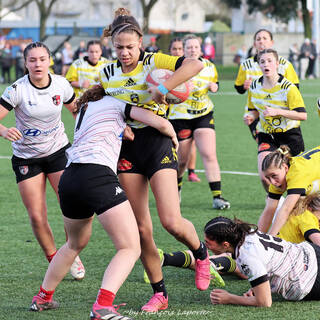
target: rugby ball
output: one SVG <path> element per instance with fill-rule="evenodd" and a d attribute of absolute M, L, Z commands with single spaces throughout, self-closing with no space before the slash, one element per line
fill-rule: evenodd
<path fill-rule="evenodd" d="M 166 101 L 170 104 L 178 104 L 184 102 L 188 98 L 192 88 L 192 84 L 190 80 L 181 84 L 167 93 L 166 96 Z M 163 83 L 169 78 L 170 78 L 173 73 L 172 71 L 164 69 L 153 69 L 148 75 L 146 79 L 146 81 L 149 87 L 153 86 L 157 86 L 162 83 Z"/>

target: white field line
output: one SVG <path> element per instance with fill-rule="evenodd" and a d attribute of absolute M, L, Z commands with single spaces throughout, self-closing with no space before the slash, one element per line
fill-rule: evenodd
<path fill-rule="evenodd" d="M 221 173 L 231 174 L 238 175 L 245 175 L 254 176 L 258 176 L 258 173 L 245 172 L 231 171 L 221 171 Z M 11 159 L 11 156 L 0 156 L 0 159 Z M 202 170 L 196 170 L 194 171 L 203 173 L 206 171 Z"/>
<path fill-rule="evenodd" d="M 230 171 L 221 171 L 221 173 L 229 174 L 240 175 L 258 176 L 259 175 L 258 173 L 246 172 Z M 196 168 L 195 172 L 205 173 L 203 172 L 206 172 L 202 169 L 197 170 Z"/>

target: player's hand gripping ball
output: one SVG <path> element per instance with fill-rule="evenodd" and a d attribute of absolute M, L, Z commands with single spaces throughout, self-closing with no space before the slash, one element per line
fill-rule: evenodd
<path fill-rule="evenodd" d="M 188 81 L 181 84 L 175 88 L 169 91 L 165 96 L 166 96 L 166 100 L 168 104 L 178 104 L 184 102 L 188 98 L 190 93 L 192 89 L 192 81 Z M 149 87 L 154 86 L 158 86 L 158 85 L 163 83 L 169 78 L 170 78 L 173 73 L 172 71 L 164 69 L 155 69 L 149 73 L 146 79 L 146 81 Z"/>

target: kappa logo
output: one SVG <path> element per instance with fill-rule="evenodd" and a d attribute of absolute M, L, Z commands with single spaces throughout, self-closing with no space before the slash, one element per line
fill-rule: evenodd
<path fill-rule="evenodd" d="M 166 156 L 162 159 L 161 164 L 165 164 L 173 162 L 168 158 L 170 157 Z"/>
<path fill-rule="evenodd" d="M 270 94 L 269 94 L 263 99 L 268 100 L 272 100 L 272 98 Z"/>
<path fill-rule="evenodd" d="M 115 194 L 116 196 L 122 193 L 123 191 L 118 185 L 115 190 Z"/>
<path fill-rule="evenodd" d="M 136 82 L 131 78 L 129 78 L 125 84 L 124 87 L 127 87 L 136 85 Z"/>

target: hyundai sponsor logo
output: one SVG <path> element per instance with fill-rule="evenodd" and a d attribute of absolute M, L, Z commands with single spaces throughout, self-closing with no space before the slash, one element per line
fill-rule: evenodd
<path fill-rule="evenodd" d="M 23 132 L 24 135 L 27 136 L 34 136 L 32 137 L 39 136 L 41 133 L 41 131 L 37 129 L 25 129 Z"/>

